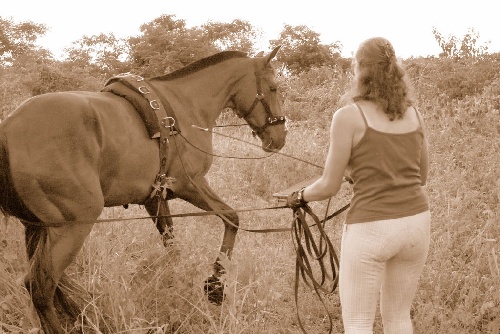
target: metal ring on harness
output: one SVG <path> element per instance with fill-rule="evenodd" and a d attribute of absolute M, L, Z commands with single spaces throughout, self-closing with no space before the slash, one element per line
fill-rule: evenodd
<path fill-rule="evenodd" d="M 155 110 L 159 110 L 160 109 L 160 105 L 158 101 L 156 100 L 151 100 L 150 103 L 151 108 Z"/>
<path fill-rule="evenodd" d="M 149 89 L 145 86 L 141 86 L 137 88 L 141 94 L 145 95 L 150 93 Z"/>
<path fill-rule="evenodd" d="M 174 129 L 175 123 L 175 119 L 173 117 L 167 116 L 162 119 L 161 124 L 163 127 L 168 128 L 172 131 Z"/>

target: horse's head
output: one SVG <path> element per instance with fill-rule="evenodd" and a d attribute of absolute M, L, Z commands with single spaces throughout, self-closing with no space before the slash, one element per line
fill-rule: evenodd
<path fill-rule="evenodd" d="M 233 108 L 238 116 L 242 117 L 252 129 L 253 134 L 261 139 L 262 143 L 262 147 L 264 151 L 272 151 L 279 150 L 285 145 L 286 129 L 285 123 L 286 119 L 281 110 L 279 102 L 277 86 L 275 79 L 275 71 L 270 62 L 274 58 L 280 47 L 279 46 L 266 56 L 257 55 L 257 56 L 248 60 L 253 62 L 253 67 L 249 67 L 249 74 L 244 77 L 239 83 L 237 92 L 232 97 Z"/>

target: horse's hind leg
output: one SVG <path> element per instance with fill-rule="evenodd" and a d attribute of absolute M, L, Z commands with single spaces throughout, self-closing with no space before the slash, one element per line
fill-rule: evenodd
<path fill-rule="evenodd" d="M 65 332 L 58 317 L 56 310 L 65 312 L 72 322 L 79 312 L 73 303 L 65 297 L 59 285 L 65 281 L 64 270 L 74 259 L 92 228 L 92 223 L 82 225 L 70 225 L 54 228 L 41 227 L 26 225 L 26 244 L 30 265 L 29 271 L 25 279 L 25 283 L 28 290 L 45 334 L 57 334 Z"/>
<path fill-rule="evenodd" d="M 169 241 L 173 238 L 173 220 L 169 217 L 170 211 L 167 200 L 160 200 L 155 196 L 147 201 L 144 205 L 147 211 L 150 216 L 161 216 L 156 219 L 156 226 L 162 238 L 163 243 L 165 247 L 169 245 Z"/>

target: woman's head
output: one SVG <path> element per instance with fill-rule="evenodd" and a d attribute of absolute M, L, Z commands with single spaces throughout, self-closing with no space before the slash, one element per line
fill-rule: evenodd
<path fill-rule="evenodd" d="M 378 105 L 388 116 L 391 120 L 396 119 L 401 117 L 409 106 L 413 104 L 413 99 L 411 95 L 411 86 L 404 70 L 396 57 L 394 49 L 390 42 L 386 39 L 381 37 L 376 37 L 365 40 L 361 43 L 353 59 L 354 75 L 349 91 L 345 94 L 344 99 L 350 101 L 367 100 L 372 101 Z"/>
<path fill-rule="evenodd" d="M 377 65 L 384 66 L 388 66 L 393 62 L 397 61 L 394 50 L 391 44 L 387 39 L 380 37 L 375 37 L 364 41 L 359 46 L 355 56 L 355 60 L 357 65 L 363 67 Z"/>

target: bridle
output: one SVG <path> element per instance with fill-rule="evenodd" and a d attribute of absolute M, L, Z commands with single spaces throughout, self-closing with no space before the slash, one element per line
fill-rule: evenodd
<path fill-rule="evenodd" d="M 286 116 L 276 116 L 272 113 L 268 102 L 266 101 L 264 92 L 262 93 L 261 81 L 261 77 L 268 71 L 266 68 L 259 70 L 257 68 L 257 61 L 254 62 L 256 80 L 257 92 L 256 96 L 250 108 L 245 111 L 239 108 L 234 108 L 237 115 L 245 120 L 251 128 L 253 136 L 260 136 L 264 132 L 267 127 L 286 123 Z M 260 101 L 266 113 L 266 121 L 264 125 L 260 126 L 255 125 L 248 122 L 248 118 L 255 108 Z M 270 88 L 271 92 L 275 94 L 277 93 L 276 88 Z M 236 106 L 234 99 L 234 94 L 231 98 L 233 105 Z"/>

